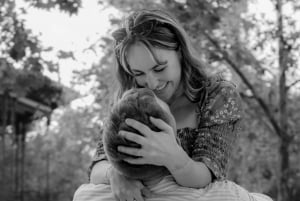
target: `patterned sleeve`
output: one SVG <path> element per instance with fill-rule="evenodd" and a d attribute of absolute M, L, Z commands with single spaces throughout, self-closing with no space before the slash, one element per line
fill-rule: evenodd
<path fill-rule="evenodd" d="M 211 171 L 215 179 L 220 180 L 226 178 L 228 160 L 231 156 L 233 147 L 234 148 L 237 135 L 241 128 L 242 109 L 242 105 L 240 97 L 233 83 L 224 80 L 218 82 L 213 86 L 209 88 L 207 98 L 200 108 L 199 115 L 199 125 L 193 146 L 192 157 L 194 160 L 203 162 Z"/>
<path fill-rule="evenodd" d="M 94 165 L 98 162 L 103 160 L 107 160 L 107 158 L 105 154 L 104 147 L 103 148 L 102 134 L 101 134 L 98 140 L 95 153 L 92 159 L 92 161 L 90 165 L 89 164 L 88 173 L 88 177 L 90 178 L 91 171 Z"/>

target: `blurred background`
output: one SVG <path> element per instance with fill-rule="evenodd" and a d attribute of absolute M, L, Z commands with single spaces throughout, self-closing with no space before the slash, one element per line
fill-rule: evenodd
<path fill-rule="evenodd" d="M 72 200 L 73 194 L 78 186 L 88 182 L 87 170 L 95 149 L 104 118 L 107 114 L 114 88 L 112 44 L 111 32 L 118 27 L 123 16 L 133 10 L 140 8 L 158 8 L 167 10 L 178 18 L 190 36 L 193 44 L 207 65 L 207 70 L 211 72 L 222 71 L 225 76 L 236 83 L 243 101 L 245 110 L 245 128 L 240 134 L 238 142 L 229 170 L 229 178 L 250 191 L 267 193 L 276 201 L 300 201 L 300 195 L 300 62 L 300 0 L 154 0 L 0 0 L 0 187 L 0 201 L 60 201 Z"/>

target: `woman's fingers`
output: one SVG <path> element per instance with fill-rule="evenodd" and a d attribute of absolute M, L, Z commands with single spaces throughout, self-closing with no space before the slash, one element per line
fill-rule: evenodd
<path fill-rule="evenodd" d="M 137 130 L 144 135 L 147 136 L 151 133 L 151 129 L 146 125 L 140 122 L 133 119 L 128 118 L 128 119 L 125 120 L 126 124 Z"/>
<path fill-rule="evenodd" d="M 129 147 L 123 146 L 118 146 L 117 149 L 118 151 L 129 155 L 136 156 L 143 156 L 143 151 L 142 149 Z"/>
<path fill-rule="evenodd" d="M 131 164 L 142 165 L 142 164 L 146 164 L 145 160 L 142 158 L 127 158 L 123 159 L 123 160 Z"/>
<path fill-rule="evenodd" d="M 165 131 L 169 133 L 171 130 L 172 132 L 172 130 L 171 126 L 161 119 L 152 117 L 150 117 L 150 121 L 158 128 L 163 131 Z"/>
<path fill-rule="evenodd" d="M 128 140 L 136 143 L 142 145 L 144 143 L 145 139 L 144 137 L 135 133 L 130 132 L 126 131 L 123 131 L 123 130 L 119 132 L 119 136 L 120 135 Z"/>

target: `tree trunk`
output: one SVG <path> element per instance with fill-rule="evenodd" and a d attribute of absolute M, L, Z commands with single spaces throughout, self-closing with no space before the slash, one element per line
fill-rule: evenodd
<path fill-rule="evenodd" d="M 289 170 L 290 167 L 289 162 L 289 151 L 288 153 L 289 142 L 286 140 L 281 140 L 280 148 L 279 149 L 280 159 L 279 164 L 280 162 L 280 167 L 279 165 L 280 171 L 278 180 L 279 184 L 278 187 L 278 192 L 277 199 L 278 201 L 282 201 L 291 200 L 292 198 L 290 197 L 288 184 Z"/>
<path fill-rule="evenodd" d="M 50 155 L 49 151 L 47 151 L 46 158 L 46 201 L 49 201 L 50 199 Z"/>
<path fill-rule="evenodd" d="M 288 184 L 288 180 L 289 174 L 288 174 L 290 167 L 289 154 L 288 149 L 290 145 L 290 139 L 288 133 L 288 128 L 287 103 L 287 86 L 286 81 L 287 63 L 288 51 L 285 47 L 285 39 L 283 33 L 283 21 L 282 4 L 282 0 L 277 0 L 276 3 L 278 30 L 277 29 L 278 39 L 278 45 L 279 49 L 278 53 L 280 74 L 279 81 L 279 110 L 280 132 L 282 133 L 280 139 L 281 140 L 279 150 L 280 157 L 279 166 L 280 170 L 279 171 L 279 180 L 278 178 L 279 184 L 278 195 L 277 197 L 278 201 L 282 201 L 291 200 L 289 194 Z"/>
<path fill-rule="evenodd" d="M 16 107 L 15 109 L 16 103 L 15 105 L 15 100 L 13 100 L 13 104 L 11 110 L 12 116 L 14 116 L 14 120 L 12 123 L 13 126 L 14 124 L 14 148 L 15 146 L 14 155 L 14 178 L 14 194 L 15 200 L 20 200 L 20 151 L 21 145 L 20 147 L 21 137 L 20 139 L 21 134 L 20 130 L 21 126 L 21 124 L 19 120 L 15 117 L 16 111 Z"/>
<path fill-rule="evenodd" d="M 6 127 L 8 112 L 7 113 L 8 107 L 7 101 L 8 103 L 7 93 L 4 93 L 3 96 L 1 104 L 2 108 L 1 107 L 2 114 L 2 118 L 1 116 L 2 123 L 0 126 L 1 130 L 0 128 L 1 146 L 1 162 L 2 166 L 1 173 L 1 180 L 4 182 L 6 182 L 6 164 L 5 166 L 6 150 L 5 137 Z"/>
<path fill-rule="evenodd" d="M 12 131 L 11 136 L 12 134 L 12 140 L 13 138 L 14 139 L 16 135 L 16 131 L 15 114 L 15 99 L 10 99 L 8 106 L 10 114 L 10 120 L 9 120 L 12 126 Z M 10 179 L 11 183 L 10 187 L 11 192 L 15 192 L 14 177 L 15 179 L 15 160 L 12 160 L 10 164 L 11 165 L 10 172 Z M 11 152 L 12 150 L 13 152 L 16 144 L 13 139 L 13 143 L 11 146 L 12 146 Z M 13 157 L 15 157 L 15 153 L 14 152 L 12 153 Z"/>
<path fill-rule="evenodd" d="M 20 143 L 21 147 L 20 152 L 20 201 L 24 201 L 24 190 L 25 172 L 25 159 L 26 141 L 26 123 L 24 122 L 21 123 L 20 136 Z"/>
<path fill-rule="evenodd" d="M 20 153 L 19 148 L 20 148 L 19 143 L 19 133 L 18 129 L 16 129 L 15 136 L 15 151 L 14 155 L 15 163 L 14 167 L 15 165 L 14 178 L 15 183 L 14 187 L 15 186 L 14 190 L 15 200 L 19 200 L 19 179 L 20 175 L 19 168 L 20 170 L 19 165 L 19 151 Z M 18 128 L 18 125 L 17 126 Z"/>

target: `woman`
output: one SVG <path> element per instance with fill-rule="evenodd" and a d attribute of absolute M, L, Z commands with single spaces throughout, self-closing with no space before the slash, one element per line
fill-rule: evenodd
<path fill-rule="evenodd" d="M 165 133 L 156 138 L 155 132 L 146 125 L 129 118 L 126 123 L 145 136 L 136 138 L 134 133 L 124 131 L 120 131 L 121 136 L 142 146 L 139 148 L 119 146 L 118 151 L 128 155 L 139 156 L 134 159 L 128 158 L 123 159 L 130 164 L 148 164 L 166 167 L 176 181 L 180 186 L 197 189 L 206 187 L 212 183 L 225 181 L 226 177 L 227 162 L 235 145 L 235 140 L 240 129 L 242 113 L 241 100 L 233 84 L 218 77 L 209 77 L 205 71 L 204 67 L 193 50 L 185 32 L 176 20 L 164 12 L 157 10 L 140 10 L 130 15 L 125 21 L 124 27 L 114 32 L 113 36 L 115 40 L 115 52 L 117 63 L 117 75 L 119 83 L 119 98 L 127 89 L 144 87 L 152 90 L 156 96 L 168 104 L 177 124 L 177 136 L 180 141 L 181 147 L 172 138 L 173 132 L 166 123 L 159 119 L 152 119 L 152 123 Z M 140 181 L 124 177 L 107 162 L 101 142 L 100 141 L 95 159 L 91 167 L 90 182 L 96 184 L 110 184 L 112 192 L 117 200 L 124 201 L 142 200 L 150 194 L 149 189 Z M 241 200 L 238 189 L 235 184 L 233 188 L 237 196 L 237 200 Z M 259 200 L 259 196 L 254 199 Z"/>

